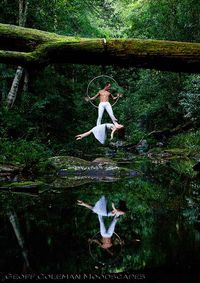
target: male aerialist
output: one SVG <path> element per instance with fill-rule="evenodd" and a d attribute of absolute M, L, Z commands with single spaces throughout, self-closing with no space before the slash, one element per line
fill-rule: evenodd
<path fill-rule="evenodd" d="M 85 100 L 87 101 L 91 100 L 91 101 L 96 99 L 99 95 L 100 101 L 98 108 L 98 113 L 97 126 L 101 124 L 101 121 L 103 116 L 104 110 L 106 110 L 111 119 L 113 123 L 114 124 L 115 124 L 117 120 L 114 115 L 113 112 L 111 104 L 109 102 L 109 97 L 111 96 L 113 100 L 115 100 L 119 97 L 120 97 L 124 96 L 121 94 L 117 94 L 117 95 L 115 98 L 110 92 L 110 88 L 111 86 L 110 82 L 107 82 L 104 88 L 98 92 L 95 96 L 91 97 L 86 97 Z"/>

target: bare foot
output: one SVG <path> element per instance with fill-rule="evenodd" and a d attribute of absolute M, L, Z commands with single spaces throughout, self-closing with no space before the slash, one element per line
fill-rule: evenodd
<path fill-rule="evenodd" d="M 121 123 L 120 125 L 119 123 L 115 121 L 114 124 L 114 125 L 116 129 L 120 129 L 124 127 Z"/>

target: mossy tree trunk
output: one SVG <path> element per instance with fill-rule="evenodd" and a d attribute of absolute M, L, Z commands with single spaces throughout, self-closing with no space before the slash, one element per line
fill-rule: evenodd
<path fill-rule="evenodd" d="M 106 65 L 133 66 L 143 68 L 149 68 L 179 72 L 200 72 L 200 43 L 196 43 L 155 40 L 125 39 L 94 39 L 62 36 L 52 33 L 45 32 L 33 29 L 19 27 L 10 25 L 0 24 L 0 63 L 19 64 L 25 66 L 32 66 L 36 64 L 44 65 L 54 63 L 65 63 Z"/>

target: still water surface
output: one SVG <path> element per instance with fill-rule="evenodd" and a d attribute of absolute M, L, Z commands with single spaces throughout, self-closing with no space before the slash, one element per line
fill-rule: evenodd
<path fill-rule="evenodd" d="M 185 272 L 194 274 L 190 279 L 198 275 L 197 268 L 200 262 L 200 235 L 199 208 L 200 200 L 199 191 L 200 187 L 199 177 L 192 172 L 192 162 L 183 160 L 173 160 L 166 162 L 154 162 L 144 159 L 136 160 L 127 166 L 133 170 L 138 170 L 143 175 L 116 179 L 101 179 L 94 182 L 90 180 L 81 182 L 79 175 L 78 186 L 70 185 L 70 180 L 65 188 L 52 188 L 51 186 L 39 189 L 38 193 L 26 194 L 1 191 L 0 196 L 1 203 L 0 226 L 0 268 L 1 274 L 26 272 L 39 273 L 69 274 L 82 273 L 116 273 L 123 272 L 130 273 L 135 272 L 152 276 L 153 272 L 167 274 L 171 271 L 181 276 Z M 93 205 L 104 194 L 108 200 L 108 205 L 111 209 L 111 202 L 117 204 L 120 199 L 125 201 L 128 209 L 125 215 L 120 217 L 115 230 L 117 234 L 124 243 L 122 246 L 116 244 L 113 250 L 114 256 L 103 253 L 101 248 L 94 244 L 89 247 L 88 239 L 99 238 L 99 225 L 97 215 L 83 207 L 77 206 L 77 199 L 82 200 Z"/>

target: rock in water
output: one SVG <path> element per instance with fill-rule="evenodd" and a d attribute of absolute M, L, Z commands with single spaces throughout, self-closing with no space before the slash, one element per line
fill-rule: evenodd
<path fill-rule="evenodd" d="M 111 165 L 116 166 L 116 162 L 109 158 L 99 157 L 101 158 L 95 158 L 97 159 L 93 160 L 91 164 L 103 166 L 104 165 Z"/>
<path fill-rule="evenodd" d="M 82 167 L 80 166 L 86 167 L 90 165 L 90 162 L 83 159 L 77 158 L 78 157 L 68 156 L 55 156 L 48 159 L 56 169 L 61 169 L 66 168 L 64 169 L 71 168 L 76 168 L 77 166 Z"/>
<path fill-rule="evenodd" d="M 52 186 L 57 187 L 73 187 L 80 184 L 80 180 L 83 183 L 87 183 L 93 181 L 100 181 L 98 180 L 107 181 L 113 181 L 123 177 L 135 177 L 141 174 L 136 171 L 126 168 L 118 166 L 116 162 L 111 159 L 102 157 L 98 158 L 91 162 L 76 157 L 68 156 L 56 156 L 49 159 L 49 160 L 56 170 L 55 176 L 55 180 L 52 182 Z"/>

